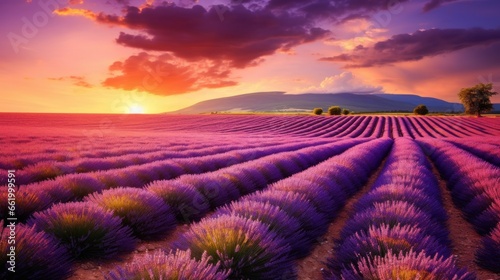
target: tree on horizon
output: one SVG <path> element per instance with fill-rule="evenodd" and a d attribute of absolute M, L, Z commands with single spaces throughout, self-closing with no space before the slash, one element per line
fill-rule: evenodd
<path fill-rule="evenodd" d="M 493 91 L 493 84 L 491 83 L 486 84 L 481 83 L 469 88 L 462 88 L 458 95 L 461 101 L 465 108 L 465 114 L 475 114 L 479 117 L 481 117 L 481 113 L 485 113 L 490 112 L 493 108 L 490 97 L 499 93 Z"/>

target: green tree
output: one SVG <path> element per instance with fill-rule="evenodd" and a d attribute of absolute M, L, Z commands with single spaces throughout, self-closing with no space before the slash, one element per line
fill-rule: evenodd
<path fill-rule="evenodd" d="M 491 111 L 493 108 L 492 104 L 490 100 L 491 96 L 498 94 L 497 92 L 492 91 L 493 87 L 493 83 L 486 84 L 480 83 L 473 87 L 467 88 L 462 88 L 459 94 L 460 101 L 461 101 L 465 108 L 465 114 L 476 114 L 479 118 L 481 115 L 481 113 L 485 113 Z"/>
<path fill-rule="evenodd" d="M 321 108 L 314 108 L 313 110 L 313 114 L 318 115 L 322 115 L 323 111 L 323 109 Z"/>
<path fill-rule="evenodd" d="M 428 108 L 425 105 L 421 104 L 414 108 L 413 113 L 417 115 L 427 115 L 429 112 Z"/>
<path fill-rule="evenodd" d="M 342 110 L 340 106 L 332 106 L 328 108 L 328 114 L 331 115 L 341 115 Z"/>
<path fill-rule="evenodd" d="M 343 115 L 349 115 L 350 114 L 350 110 L 346 109 L 343 109 L 342 112 Z"/>

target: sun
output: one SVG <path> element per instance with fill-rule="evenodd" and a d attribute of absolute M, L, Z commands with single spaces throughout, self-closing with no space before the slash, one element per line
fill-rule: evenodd
<path fill-rule="evenodd" d="M 135 104 L 128 106 L 128 114 L 144 114 L 145 112 L 144 108 L 141 105 Z"/>

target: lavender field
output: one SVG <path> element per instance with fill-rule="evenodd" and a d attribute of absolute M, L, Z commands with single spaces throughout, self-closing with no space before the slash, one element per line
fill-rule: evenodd
<path fill-rule="evenodd" d="M 16 279 L 402 279 L 500 279 L 500 118 L 367 116 L 177 115 L 108 115 L 4 114 L 0 116 L 0 182 L 1 262 L 0 279 L 9 279 L 13 245 Z"/>

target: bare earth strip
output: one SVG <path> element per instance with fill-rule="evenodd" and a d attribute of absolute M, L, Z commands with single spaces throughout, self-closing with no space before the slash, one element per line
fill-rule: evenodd
<path fill-rule="evenodd" d="M 101 279 L 111 271 L 118 265 L 123 265 L 132 261 L 136 257 L 144 256 L 149 253 L 150 254 L 159 249 L 163 249 L 170 248 L 170 245 L 178 236 L 187 231 L 189 227 L 188 225 L 179 225 L 167 236 L 161 240 L 153 241 L 143 241 L 138 244 L 136 250 L 129 254 L 123 256 L 119 259 L 108 262 L 102 263 L 83 262 L 75 263 L 75 270 L 73 275 L 68 280 L 78 280 Z"/>
<path fill-rule="evenodd" d="M 340 233 L 346 222 L 350 219 L 353 214 L 353 205 L 365 194 L 369 191 L 381 172 L 387 159 L 387 156 L 381 163 L 379 167 L 371 176 L 368 181 L 363 187 L 362 189 L 349 199 L 343 209 L 339 213 L 339 214 L 330 225 L 326 234 L 318 239 L 319 244 L 315 246 L 309 256 L 306 257 L 297 261 L 298 269 L 298 280 L 319 280 L 323 279 L 322 274 L 322 270 L 327 268 L 326 263 L 329 258 L 333 257 L 334 251 L 334 245 L 340 237 Z"/>
<path fill-rule="evenodd" d="M 479 280 L 500 280 L 500 275 L 494 273 L 490 271 L 480 268 L 474 261 L 476 252 L 481 243 L 481 236 L 474 230 L 473 226 L 464 219 L 461 212 L 453 203 L 450 190 L 447 187 L 447 183 L 440 175 L 433 163 L 433 172 L 438 180 L 443 200 L 443 204 L 448 216 L 448 228 L 450 232 L 450 238 L 452 242 L 452 253 L 455 257 L 457 264 L 457 266 L 467 268 L 468 270 L 476 273 Z"/>

